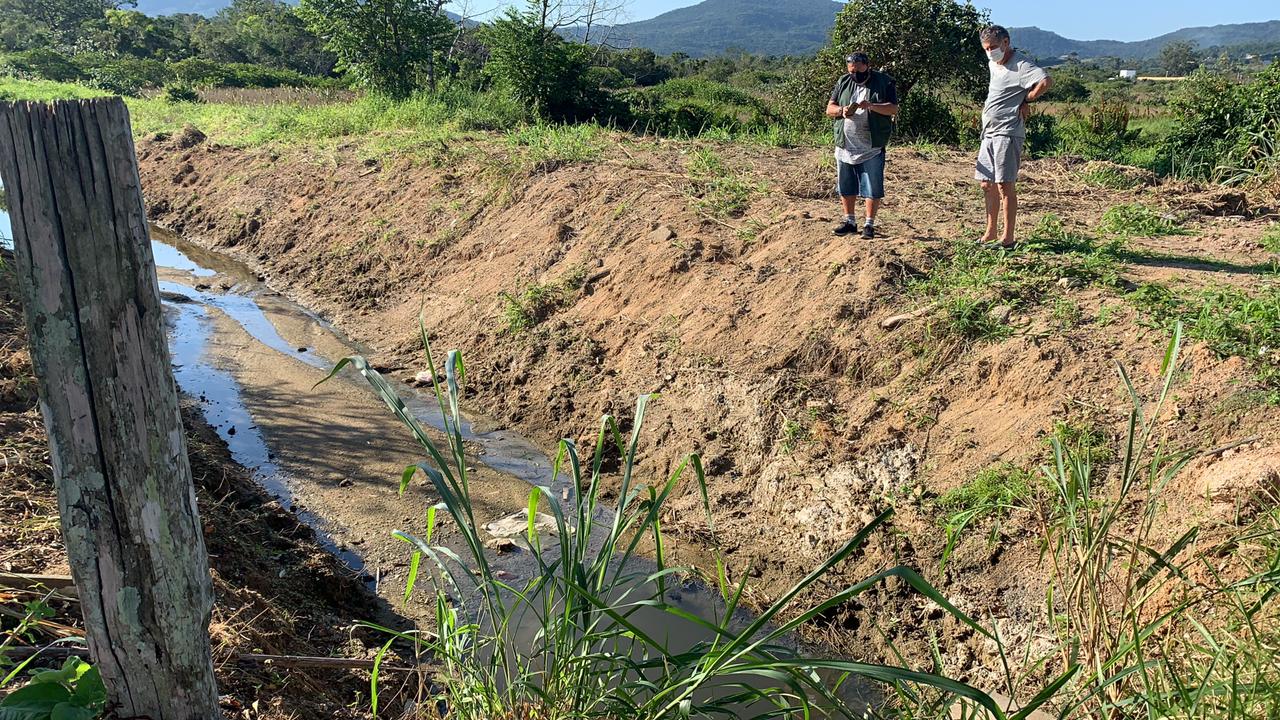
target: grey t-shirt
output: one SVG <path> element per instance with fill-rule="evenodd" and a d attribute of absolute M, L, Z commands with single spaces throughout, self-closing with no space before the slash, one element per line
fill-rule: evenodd
<path fill-rule="evenodd" d="M 836 159 L 847 164 L 858 165 L 880 154 L 881 150 L 872 146 L 868 114 L 869 110 L 857 109 L 852 117 L 845 119 L 844 125 L 845 147 L 837 147 L 835 151 Z M 868 89 L 864 86 L 855 86 L 855 91 L 849 104 L 855 105 L 868 98 Z"/>
<path fill-rule="evenodd" d="M 987 137 L 998 136 L 1025 138 L 1025 124 L 1019 116 L 1018 111 L 1030 90 L 1048 76 L 1044 70 L 1024 58 L 1020 52 L 1015 51 L 1013 56 L 1005 66 L 989 61 L 990 80 L 988 96 L 983 111 L 983 135 Z"/>

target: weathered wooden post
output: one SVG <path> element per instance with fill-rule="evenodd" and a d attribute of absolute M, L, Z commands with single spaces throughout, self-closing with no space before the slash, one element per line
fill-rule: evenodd
<path fill-rule="evenodd" d="M 119 718 L 202 719 L 220 718 L 208 634 L 213 592 L 163 323 L 161 305 L 127 109 L 119 98 L 51 103 L 0 103 L 0 173 L 7 193 L 15 245 L 15 257 L 59 498 L 62 532 L 81 602 L 89 646 Z"/>

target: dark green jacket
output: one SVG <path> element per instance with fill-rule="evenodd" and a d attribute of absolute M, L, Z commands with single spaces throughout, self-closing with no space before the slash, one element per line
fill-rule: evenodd
<path fill-rule="evenodd" d="M 869 101 L 876 104 L 885 103 L 898 104 L 894 79 L 886 73 L 872 70 L 866 85 L 869 92 Z M 869 128 L 873 147 L 880 148 L 887 146 L 893 131 L 894 121 L 892 117 L 874 112 L 868 112 Z M 831 101 L 843 107 L 851 104 L 855 89 L 855 85 L 852 74 L 846 73 L 837 83 L 831 95 Z M 837 147 L 845 148 L 844 118 L 837 118 L 834 123 L 834 139 Z"/>

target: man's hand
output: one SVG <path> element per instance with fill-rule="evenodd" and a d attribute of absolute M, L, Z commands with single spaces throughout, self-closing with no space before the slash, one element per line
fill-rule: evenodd
<path fill-rule="evenodd" d="M 1028 120 L 1031 114 L 1031 108 L 1028 102 L 1024 101 L 1019 108 L 1018 112 L 1020 119 L 1024 122 Z"/>
<path fill-rule="evenodd" d="M 872 104 L 868 100 L 864 100 L 858 103 L 858 108 L 862 110 L 869 110 Z"/>

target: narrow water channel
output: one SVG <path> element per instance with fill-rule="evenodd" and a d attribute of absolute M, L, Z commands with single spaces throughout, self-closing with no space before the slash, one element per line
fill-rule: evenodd
<path fill-rule="evenodd" d="M 320 542 L 364 578 L 372 589 L 412 619 L 416 612 L 400 602 L 407 570 L 408 547 L 391 537 L 391 529 L 418 530 L 426 511 L 426 498 L 397 497 L 399 470 L 423 456 L 360 376 L 348 372 L 319 388 L 312 388 L 341 357 L 366 350 L 315 314 L 270 290 L 247 266 L 153 228 L 153 248 L 166 315 L 175 379 L 181 391 L 198 402 L 205 419 L 227 444 L 234 460 L 246 468 L 277 501 L 314 529 Z M 552 463 L 536 445 L 513 431 L 478 432 L 470 419 L 461 428 L 472 456 L 476 511 L 483 524 L 524 508 L 531 485 L 548 485 Z M 711 639 L 708 631 L 655 609 L 633 617 L 648 633 L 666 638 L 677 652 Z M 714 593 L 693 582 L 673 585 L 666 601 L 707 619 L 721 613 L 723 605 Z M 402 383 L 396 388 L 409 409 L 426 426 L 441 430 L 444 422 L 434 396 Z M 494 568 L 512 578 L 528 577 L 535 563 L 527 551 L 494 556 Z M 0 242 L 12 248 L 8 215 L 0 210 Z M 849 683 L 846 701 L 857 706 L 867 694 Z M 415 617 L 430 615 L 424 603 Z M 557 496 L 576 489 L 556 487 Z"/>

